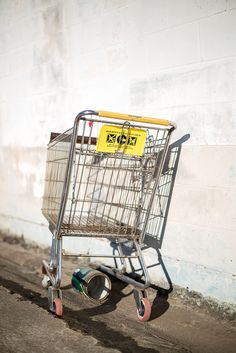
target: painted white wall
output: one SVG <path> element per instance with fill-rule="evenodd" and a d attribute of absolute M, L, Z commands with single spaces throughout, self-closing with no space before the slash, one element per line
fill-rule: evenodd
<path fill-rule="evenodd" d="M 235 269 L 236 227 L 235 207 L 236 201 L 236 0 L 90 0 L 47 0 L 0 1 L 0 194 L 0 227 L 43 244 L 50 244 L 51 237 L 41 211 L 46 150 L 50 131 L 62 131 L 72 126 L 75 115 L 83 109 L 101 109 L 161 117 L 176 121 L 178 128 L 173 137 L 172 142 L 189 133 L 190 137 L 183 145 L 165 233 L 161 251 L 165 265 L 173 282 L 229 303 L 236 303 Z M 163 279 L 158 267 L 150 270 L 154 282 Z M 81 243 L 82 249 L 100 247 L 100 243 L 90 241 Z M 147 263 L 156 262 L 155 254 L 148 249 Z M 73 249 L 78 242 L 66 246 Z"/>

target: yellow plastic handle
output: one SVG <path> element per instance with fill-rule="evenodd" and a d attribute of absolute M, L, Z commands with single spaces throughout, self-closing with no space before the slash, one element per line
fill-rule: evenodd
<path fill-rule="evenodd" d="M 131 115 L 119 113 L 104 111 L 98 111 L 98 115 L 101 117 L 116 119 L 123 120 L 139 122 L 151 124 L 169 126 L 174 126 L 175 128 L 175 124 L 168 120 L 146 117 Z"/>

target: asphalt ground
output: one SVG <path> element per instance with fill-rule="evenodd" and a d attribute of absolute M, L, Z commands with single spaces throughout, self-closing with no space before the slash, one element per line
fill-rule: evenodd
<path fill-rule="evenodd" d="M 62 318 L 58 318 L 48 310 L 47 291 L 41 287 L 41 259 L 49 259 L 49 251 L 3 235 L 0 238 L 1 251 L 0 256 L 0 353 L 12 352 L 17 353 L 24 352 L 43 353 L 50 352 L 120 352 L 124 353 L 133 352 L 138 353 L 145 352 L 150 353 L 154 352 L 167 353 L 181 352 L 204 353 L 236 353 L 236 329 L 235 322 L 220 319 L 200 309 L 187 305 L 175 296 L 166 297 L 150 289 L 148 296 L 152 303 L 152 313 L 150 321 L 142 323 L 137 320 L 136 309 L 132 292 L 132 287 L 112 278 L 112 294 L 106 303 L 102 305 L 94 304 L 74 291 L 71 287 L 70 282 L 71 274 L 78 265 L 77 260 L 69 260 L 63 261 L 63 280 L 62 285 L 64 312 Z"/>

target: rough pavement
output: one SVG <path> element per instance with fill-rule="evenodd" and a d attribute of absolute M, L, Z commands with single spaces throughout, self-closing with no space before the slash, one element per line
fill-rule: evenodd
<path fill-rule="evenodd" d="M 112 296 L 106 303 L 100 306 L 96 306 L 72 290 L 70 284 L 71 273 L 78 266 L 76 262 L 67 260 L 63 262 L 63 294 L 64 314 L 61 320 L 48 311 L 47 293 L 41 286 L 41 260 L 49 258 L 48 251 L 22 243 L 9 237 L 0 237 L 0 244 L 1 248 L 0 261 L 0 353 L 15 352 L 61 352 L 120 352 L 125 353 L 129 352 L 166 353 L 181 352 L 204 353 L 234 353 L 236 349 L 236 330 L 235 323 L 217 319 L 202 311 L 182 303 L 178 298 L 172 297 L 166 298 L 157 296 L 152 290 L 148 295 L 153 303 L 151 320 L 146 323 L 138 323 L 131 287 L 114 279 L 113 284 Z"/>

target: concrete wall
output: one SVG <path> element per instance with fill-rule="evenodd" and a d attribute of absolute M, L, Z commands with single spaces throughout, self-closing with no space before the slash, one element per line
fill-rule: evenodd
<path fill-rule="evenodd" d="M 1 0 L 0 5 L 0 193 L 0 227 L 44 244 L 49 244 L 51 237 L 40 211 L 45 165 L 46 146 L 50 131 L 62 131 L 72 126 L 74 116 L 80 111 L 86 109 L 102 109 L 161 117 L 176 121 L 179 127 L 173 137 L 173 142 L 187 134 L 191 137 L 183 144 L 161 251 L 164 263 L 173 283 L 192 289 L 226 302 L 236 303 L 235 269 L 236 227 L 236 145 L 236 0 L 89 0 L 47 0 Z M 152 269 L 152 277 L 155 282 L 164 277 L 158 275 L 158 271 Z M 93 242 L 81 243 L 83 249 L 95 247 Z M 148 261 L 154 261 L 155 254 L 149 249 Z"/>

